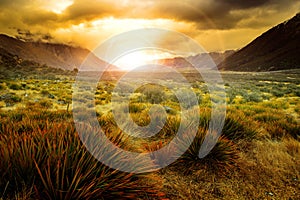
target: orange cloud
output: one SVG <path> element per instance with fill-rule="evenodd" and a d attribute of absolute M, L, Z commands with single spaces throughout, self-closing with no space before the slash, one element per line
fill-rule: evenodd
<path fill-rule="evenodd" d="M 96 44 L 110 36 L 131 29 L 149 27 L 166 28 L 182 32 L 204 44 L 207 50 L 222 50 L 230 48 L 240 48 L 266 30 L 282 21 L 291 17 L 300 10 L 300 3 L 293 0 L 285 0 L 287 1 L 275 0 L 241 1 L 231 0 L 201 0 L 197 1 L 189 0 L 146 0 L 142 1 L 136 0 L 117 0 L 113 1 L 109 0 L 64 0 L 50 1 L 34 0 L 30 1 L 26 0 L 2 0 L 0 3 L 0 32 L 8 34 L 15 35 L 17 29 L 29 30 L 33 33 L 46 34 L 50 34 L 54 36 L 54 41 L 61 42 L 70 42 L 91 48 L 95 47 Z"/>

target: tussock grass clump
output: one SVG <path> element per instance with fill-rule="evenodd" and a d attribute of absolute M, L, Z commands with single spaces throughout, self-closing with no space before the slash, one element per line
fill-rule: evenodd
<path fill-rule="evenodd" d="M 230 108 L 227 112 L 225 119 L 224 124 L 222 131 L 222 136 L 235 142 L 239 140 L 250 140 L 254 138 L 257 134 L 258 132 L 258 124 L 250 118 L 246 116 L 245 115 L 244 113 L 238 110 Z M 209 128 L 209 124 L 212 119 L 211 118 L 211 109 L 201 109 L 200 112 L 200 127 L 207 130 Z"/>
<path fill-rule="evenodd" d="M 288 139 L 284 139 L 283 142 L 285 145 L 287 149 L 288 154 L 289 154 L 294 157 L 298 160 L 300 160 L 300 143 L 297 141 L 291 138 L 286 138 Z"/>
<path fill-rule="evenodd" d="M 177 134 L 179 128 L 181 123 L 181 119 L 179 115 L 174 115 L 176 116 L 168 116 L 166 122 L 163 127 L 159 134 L 157 135 L 163 138 L 168 138 L 172 137 Z"/>
<path fill-rule="evenodd" d="M 191 142 L 191 144 L 188 149 L 181 157 L 178 162 L 184 162 L 188 167 L 185 169 L 192 172 L 195 167 L 197 168 L 203 166 L 205 166 L 211 169 L 217 169 L 221 171 L 231 169 L 235 165 L 236 161 L 239 157 L 238 155 L 239 153 L 237 149 L 235 144 L 229 140 L 223 137 L 220 137 L 215 145 L 208 155 L 203 158 L 199 158 L 199 152 L 204 140 L 207 131 L 200 128 L 197 133 L 196 137 L 191 141 L 191 137 L 183 137 L 182 144 L 184 147 L 186 142 Z"/>
<path fill-rule="evenodd" d="M 32 109 L 36 110 L 41 109 L 51 109 L 53 106 L 53 102 L 51 100 L 45 99 L 41 99 L 43 100 L 40 100 L 36 102 L 29 101 L 25 104 L 28 109 Z"/>
<path fill-rule="evenodd" d="M 45 96 L 49 95 L 51 93 L 47 90 L 41 90 L 40 93 L 41 94 Z"/>
<path fill-rule="evenodd" d="M 280 121 L 275 121 L 264 124 L 264 127 L 268 134 L 270 135 L 271 139 L 277 140 L 281 140 L 285 137 L 292 137 L 295 139 L 300 139 L 300 134 L 299 129 L 300 131 L 300 126 L 296 124 L 290 123 L 285 120 L 278 120 Z"/>
<path fill-rule="evenodd" d="M 129 112 L 132 113 L 138 113 L 143 111 L 146 107 L 146 105 L 139 103 L 130 103 L 129 106 Z"/>
<path fill-rule="evenodd" d="M 229 112 L 226 116 L 224 125 L 222 133 L 223 136 L 233 141 L 242 140 L 240 139 L 246 140 L 250 140 L 254 138 L 257 134 L 257 125 L 254 121 L 249 118 L 248 118 L 241 112 L 235 111 L 239 113 L 238 114 Z"/>
<path fill-rule="evenodd" d="M 136 175 L 112 169 L 97 161 L 85 148 L 76 132 L 74 125 L 67 121 L 53 122 L 46 119 L 40 120 L 33 120 L 35 116 L 34 112 L 28 113 L 23 112 L 19 116 L 17 120 L 14 113 L 0 118 L 1 123 L 0 146 L 0 173 L 2 176 L 0 182 L 0 194 L 4 194 L 3 198 L 12 198 L 21 191 L 31 189 L 29 194 L 30 198 L 39 199 L 123 199 L 137 198 L 142 192 L 152 196 L 157 193 L 156 187 L 149 184 L 144 186 L 140 184 L 141 178 L 145 175 Z M 110 138 L 114 143 L 120 143 L 121 138 L 111 133 Z M 68 119 L 68 115 L 57 114 Z M 118 155 L 110 153 L 112 159 Z M 43 117 L 51 116 L 51 114 L 42 114 Z M 8 123 L 11 119 L 13 124 Z"/>
<path fill-rule="evenodd" d="M 11 83 L 9 86 L 10 89 L 15 90 L 20 90 L 24 88 L 20 85 L 16 83 Z"/>
<path fill-rule="evenodd" d="M 175 147 L 173 146 L 164 147 L 168 144 L 168 140 L 161 140 L 159 141 L 155 141 L 151 142 L 143 143 L 143 147 L 142 151 L 145 152 L 151 152 L 151 159 L 153 159 L 155 164 L 157 164 L 161 165 L 171 163 L 173 157 L 174 151 L 176 151 Z M 155 151 L 159 150 L 162 149 L 161 151 L 159 154 L 153 153 Z M 161 148 L 165 148 L 163 149 Z"/>

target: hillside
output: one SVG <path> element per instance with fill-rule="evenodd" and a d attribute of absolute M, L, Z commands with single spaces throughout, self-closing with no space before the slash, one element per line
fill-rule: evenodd
<path fill-rule="evenodd" d="M 222 70 L 241 71 L 271 71 L 280 70 L 295 69 L 300 67 L 300 13 L 295 16 L 295 17 L 276 26 L 267 31 L 243 48 L 227 58 L 222 62 L 217 67 Z"/>
<path fill-rule="evenodd" d="M 78 47 L 74 47 L 63 44 L 56 44 L 37 42 L 26 42 L 10 37 L 6 35 L 0 34 L 0 47 L 10 54 L 18 56 L 21 60 L 29 60 L 41 64 L 45 64 L 50 67 L 58 68 L 66 70 L 72 70 L 75 68 L 79 68 L 81 64 L 86 58 L 90 53 L 90 57 L 83 68 L 85 70 L 97 70 L 102 69 L 108 64 L 97 57 L 93 53 L 91 55 L 89 50 Z"/>
<path fill-rule="evenodd" d="M 206 53 L 198 54 L 193 56 L 185 57 L 187 58 L 182 57 L 168 58 L 159 60 L 158 63 L 166 66 L 170 66 L 176 69 L 189 69 L 193 68 L 191 62 L 193 63 L 197 63 L 197 68 L 205 68 L 207 69 L 212 68 L 216 65 L 217 65 L 221 62 L 227 57 L 233 54 L 235 52 L 231 50 L 228 50 L 223 53 L 217 52 Z"/>

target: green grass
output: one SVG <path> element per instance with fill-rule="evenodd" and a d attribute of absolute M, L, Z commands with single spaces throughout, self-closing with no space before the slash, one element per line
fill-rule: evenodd
<path fill-rule="evenodd" d="M 204 81 L 192 74 L 184 74 L 190 81 L 200 106 L 198 131 L 196 138 L 190 138 L 187 133 L 179 140 L 177 148 L 167 150 L 153 159 L 160 163 L 167 162 L 172 158 L 172 152 L 180 151 L 186 144 L 192 143 L 179 159 L 169 166 L 156 172 L 145 174 L 131 174 L 112 169 L 97 161 L 86 149 L 80 139 L 75 128 L 71 111 L 77 110 L 82 118 L 88 117 L 88 112 L 93 112 L 91 99 L 83 98 L 88 90 L 82 87 L 77 97 L 84 107 L 72 108 L 72 86 L 74 78 L 72 73 L 64 72 L 58 73 L 54 70 L 49 76 L 24 72 L 18 76 L 14 73 L 6 72 L 7 77 L 1 74 L 0 87 L 0 173 L 0 199 L 148 199 L 244 199 L 269 199 L 268 192 L 274 193 L 274 199 L 298 199 L 298 189 L 297 182 L 300 178 L 299 170 L 300 132 L 299 122 L 300 118 L 299 79 L 299 72 L 245 74 L 224 72 L 222 75 L 225 82 L 227 106 L 225 121 L 221 136 L 212 150 L 206 157 L 199 159 L 198 154 L 209 126 L 212 105 L 211 101 L 218 101 L 218 95 L 213 93 L 210 97 Z M 150 84 L 140 87 L 130 96 L 129 108 L 130 116 L 137 125 L 144 126 L 150 124 L 149 111 L 154 104 L 160 104 L 167 114 L 165 124 L 156 124 L 162 129 L 154 136 L 144 139 L 128 135 L 118 127 L 110 108 L 111 95 L 116 95 L 121 110 L 125 111 L 124 95 L 133 87 L 132 83 L 124 84 L 125 91 L 114 91 L 117 82 L 108 77 L 99 83 L 94 94 L 98 121 L 108 138 L 117 146 L 125 150 L 143 153 L 160 149 L 174 139 L 181 122 L 181 106 L 174 94 L 168 88 Z M 176 90 L 180 89 L 176 80 L 168 80 L 167 84 Z M 118 159 L 114 152 L 108 152 L 112 159 Z M 133 167 L 143 167 L 143 160 Z M 188 123 L 183 120 L 184 126 L 189 127 Z M 143 79 L 136 79 L 137 82 L 143 83 Z M 183 108 L 194 109 L 183 104 Z M 157 78 L 166 76 L 158 73 Z M 117 78 L 123 74 L 115 73 Z M 129 127 L 129 131 L 135 132 Z"/>

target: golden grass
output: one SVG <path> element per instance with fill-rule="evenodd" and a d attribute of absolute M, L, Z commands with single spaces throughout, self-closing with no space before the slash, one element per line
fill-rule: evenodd
<path fill-rule="evenodd" d="M 169 199 L 300 199 L 299 189 L 300 167 L 299 153 L 296 157 L 290 155 L 291 152 L 296 153 L 300 151 L 299 142 L 292 139 L 282 142 L 275 142 L 267 140 L 261 141 L 253 141 L 253 151 L 241 152 L 239 155 L 239 159 L 235 168 L 223 175 L 219 175 L 215 172 L 203 167 L 192 174 L 185 174 L 181 168 L 188 167 L 185 165 L 180 166 L 176 165 L 168 168 L 162 172 L 162 176 L 165 181 L 164 189 Z"/>
<path fill-rule="evenodd" d="M 20 85 L 26 85 L 22 90 L 17 86 L 7 87 L 16 81 L 11 80 L 6 83 L 1 83 L 0 94 L 13 93 L 15 99 L 4 99 L 0 101 L 0 170 L 2 176 L 0 180 L 0 199 L 42 199 L 46 197 L 50 199 L 81 199 L 104 198 L 167 199 L 300 199 L 300 128 L 299 124 L 300 108 L 300 97 L 294 94 L 299 85 L 299 80 L 286 86 L 286 91 L 282 91 L 276 86 L 278 82 L 260 82 L 256 88 L 257 81 L 252 81 L 253 76 L 244 75 L 240 81 L 228 84 L 227 89 L 232 89 L 228 101 L 227 114 L 222 136 L 212 152 L 205 159 L 198 159 L 197 155 L 210 119 L 211 106 L 210 95 L 202 90 L 204 85 L 201 81 L 195 82 L 193 89 L 198 95 L 200 108 L 200 126 L 198 135 L 186 153 L 175 162 L 167 167 L 156 172 L 139 175 L 125 173 L 110 169 L 97 161 L 87 152 L 80 141 L 73 125 L 71 109 L 68 105 L 72 100 L 71 92 L 73 80 L 46 80 L 25 79 Z M 166 90 L 157 91 L 154 89 L 142 91 L 131 96 L 129 107 L 131 116 L 136 123 L 145 126 L 150 122 L 148 112 L 153 103 L 159 103 L 172 109 L 168 114 L 166 123 L 161 131 L 153 137 L 145 139 L 139 139 L 129 136 L 118 128 L 110 109 L 110 101 L 115 83 L 111 81 L 102 81 L 98 86 L 95 96 L 98 121 L 108 137 L 118 146 L 129 151 L 142 152 L 147 152 L 159 149 L 172 140 L 178 129 L 180 122 L 180 108 L 176 98 L 171 98 L 172 94 Z M 170 150 L 157 159 L 161 163 L 171 158 L 172 154 Z M 225 74 L 230 82 L 235 75 Z M 86 102 L 89 111 L 93 111 L 91 103 Z M 80 107 L 75 109 L 82 109 L 82 117 L 86 117 L 86 111 Z M 159 94 L 165 98 L 158 98 L 154 93 Z M 280 76 L 278 81 L 287 81 Z M 12 106 L 5 105 L 12 100 Z M 86 91 L 82 90 L 80 94 L 84 95 Z M 66 104 L 59 104 L 63 100 Z"/>

